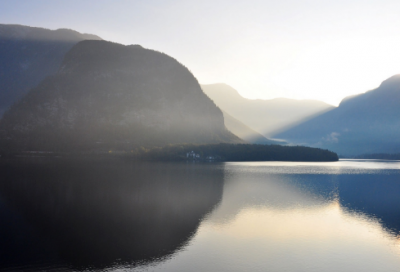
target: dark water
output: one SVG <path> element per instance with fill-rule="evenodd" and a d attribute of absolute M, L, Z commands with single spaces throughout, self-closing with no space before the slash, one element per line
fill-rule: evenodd
<path fill-rule="evenodd" d="M 136 163 L 119 160 L 91 160 L 31 159 L 30 160 L 0 161 L 0 268 L 6 271 L 223 271 L 400 271 L 400 162 L 370 161 L 343 161 L 332 163 L 301 163 L 277 162 L 204 164 L 182 163 Z"/>

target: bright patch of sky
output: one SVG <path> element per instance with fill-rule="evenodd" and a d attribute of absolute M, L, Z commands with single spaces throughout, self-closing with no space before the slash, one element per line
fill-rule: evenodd
<path fill-rule="evenodd" d="M 221 0 L 188 1 L 178 0 L 98 0 L 94 1 L 84 0 L 55 1 L 51 0 L 0 0 L 0 23 L 28 25 L 53 29 L 69 28 L 82 32 L 96 34 L 107 40 L 125 44 L 140 44 L 145 47 L 167 53 L 188 67 L 202 84 L 223 82 L 235 88 L 245 97 L 266 99 L 278 97 L 321 100 L 336 105 L 346 96 L 366 91 L 378 87 L 381 82 L 392 75 L 400 73 L 400 0 L 338 0 L 334 1 L 314 0 L 249 0 L 245 1 Z"/>

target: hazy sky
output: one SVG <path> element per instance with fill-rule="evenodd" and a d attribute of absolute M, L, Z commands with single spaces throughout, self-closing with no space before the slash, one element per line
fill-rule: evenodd
<path fill-rule="evenodd" d="M 189 68 L 202 84 L 224 82 L 237 89 L 244 96 L 250 98 L 264 98 L 285 97 L 303 99 L 316 99 L 337 105 L 343 97 L 375 88 L 385 79 L 400 72 L 400 0 L 361 0 L 279 0 L 248 0 L 244 1 L 222 0 L 185 1 L 179 0 L 79 0 L 58 1 L 52 0 L 0 0 L 0 23 L 28 25 L 53 29 L 66 28 L 99 35 L 104 39 L 126 44 L 137 44 L 169 54 Z"/>

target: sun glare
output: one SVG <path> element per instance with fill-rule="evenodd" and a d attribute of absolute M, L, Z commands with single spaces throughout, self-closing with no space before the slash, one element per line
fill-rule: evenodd
<path fill-rule="evenodd" d="M 397 49 L 400 45 L 400 39 L 388 39 L 377 41 L 365 39 L 354 39 L 332 42 L 327 42 L 312 46 L 297 58 L 290 67 L 274 78 L 275 84 L 284 88 L 297 94 L 297 98 L 304 99 L 314 99 L 321 100 L 334 105 L 338 105 L 343 98 L 347 96 L 364 92 L 377 87 L 385 79 L 400 72 L 400 51 Z M 393 52 L 398 52 L 394 56 Z"/>

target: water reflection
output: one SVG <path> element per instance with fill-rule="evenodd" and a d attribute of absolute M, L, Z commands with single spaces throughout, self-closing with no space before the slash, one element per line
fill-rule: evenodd
<path fill-rule="evenodd" d="M 0 194 L 3 200 L 2 213 L 1 251 L 6 254 L 1 266 L 8 268 L 18 265 L 40 270 L 44 267 L 81 269 L 86 268 L 103 268 L 123 263 L 141 263 L 156 259 L 164 258 L 185 244 L 195 232 L 204 215 L 210 212 L 221 200 L 223 185 L 223 173 L 221 169 L 204 165 L 179 164 L 133 163 L 102 161 L 42 161 L 31 162 L 17 163 L 8 162 L 1 165 L 2 179 L 0 183 Z M 23 229 L 15 232 L 10 224 Z M 21 244 L 17 242 L 21 235 L 25 235 Z M 36 267 L 33 260 L 40 262 Z M 25 244 L 31 239 L 30 245 Z M 3 220 L 8 217 L 8 223 Z"/>
<path fill-rule="evenodd" d="M 300 163 L 280 162 L 205 164 L 126 163 L 119 161 L 30 163 L 1 165 L 1 173 L 5 179 L 0 182 L 0 197 L 1 239 L 7 242 L 0 249 L 7 254 L 8 265 L 29 265 L 40 270 L 47 267 L 71 270 L 77 269 L 119 271 L 316 271 L 400 271 L 400 162 L 368 161 L 351 160 L 334 163 Z"/>
<path fill-rule="evenodd" d="M 153 263 L 151 267 L 147 266 L 136 267 L 132 271 L 211 271 L 374 271 L 398 271 L 400 266 L 400 255 L 399 230 L 400 206 L 398 202 L 400 174 L 398 162 L 341 161 L 337 164 L 269 162 L 259 163 L 228 163 L 224 165 L 225 178 L 222 202 L 202 223 L 190 246 L 183 252 L 164 262 Z"/>
<path fill-rule="evenodd" d="M 383 175 L 356 175 L 358 176 L 343 175 L 339 177 L 338 187 L 340 204 L 350 210 L 363 213 L 378 220 L 384 228 L 396 235 L 400 235 L 400 176 L 395 174 L 389 174 L 387 173 Z"/>
<path fill-rule="evenodd" d="M 225 168 L 225 174 L 226 178 L 224 190 L 223 202 L 220 208 L 214 213 L 213 217 L 234 217 L 234 214 L 247 207 L 267 206 L 279 210 L 303 207 L 307 209 L 313 206 L 329 205 L 333 201 L 338 203 L 343 208 L 350 212 L 362 213 L 377 220 L 386 228 L 400 234 L 400 161 L 358 160 L 343 160 L 337 163 L 297 163 L 285 162 L 251 163 L 226 163 Z"/>

